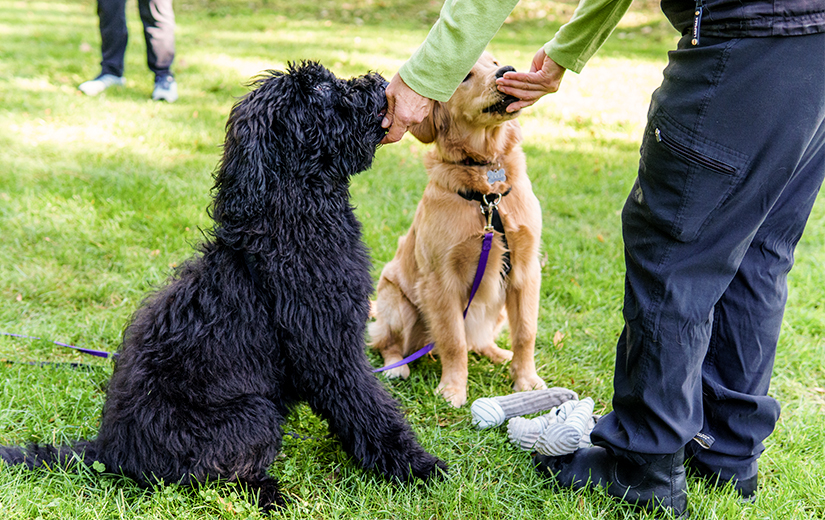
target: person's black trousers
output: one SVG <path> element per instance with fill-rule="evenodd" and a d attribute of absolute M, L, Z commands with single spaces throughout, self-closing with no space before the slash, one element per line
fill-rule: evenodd
<path fill-rule="evenodd" d="M 702 38 L 697 48 L 685 37 L 670 54 L 662 85 L 653 95 L 641 151 L 640 171 L 622 212 L 626 265 L 624 328 L 617 345 L 612 412 L 599 421 L 591 437 L 595 443 L 642 463 L 687 446 L 687 455 L 726 479 L 753 477 L 765 438 L 773 431 L 781 410 L 777 401 L 767 395 L 787 296 L 786 277 L 793 263 L 795 250 L 825 175 L 825 33 L 805 36 L 737 39 Z M 702 432 L 706 448 L 689 441 Z"/>
<path fill-rule="evenodd" d="M 168 75 L 175 55 L 175 20 L 172 0 L 138 0 L 139 12 L 144 29 L 144 33 L 147 49 L 147 63 L 149 68 L 158 78 Z M 112 74 L 116 76 L 123 76 L 124 68 L 124 60 L 128 39 L 128 35 L 125 9 L 127 0 L 98 0 L 98 12 L 100 27 L 102 51 L 101 74 Z"/>

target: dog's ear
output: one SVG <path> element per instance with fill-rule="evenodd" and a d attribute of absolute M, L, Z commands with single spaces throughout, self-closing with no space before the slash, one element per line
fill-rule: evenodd
<path fill-rule="evenodd" d="M 271 143 L 278 133 L 277 113 L 282 110 L 288 76 L 278 71 L 255 82 L 256 89 L 248 93 L 234 105 L 227 121 L 223 155 L 215 176 L 214 197 L 211 217 L 224 224 L 248 221 L 263 211 L 268 184 L 268 177 L 279 168 L 280 158 L 274 152 Z"/>
<path fill-rule="evenodd" d="M 429 114 L 422 122 L 410 127 L 409 130 L 419 141 L 426 144 L 435 141 L 439 134 L 450 126 L 450 116 L 449 112 L 442 102 L 434 101 Z"/>

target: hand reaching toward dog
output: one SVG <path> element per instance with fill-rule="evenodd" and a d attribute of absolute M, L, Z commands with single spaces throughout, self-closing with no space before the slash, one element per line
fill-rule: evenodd
<path fill-rule="evenodd" d="M 545 94 L 554 93 L 559 89 L 562 78 L 566 69 L 555 62 L 545 54 L 541 47 L 532 60 L 530 72 L 506 72 L 503 77 L 496 80 L 499 91 L 521 99 L 512 103 L 506 108 L 507 112 L 513 112 L 532 105 Z"/>
<path fill-rule="evenodd" d="M 382 123 L 382 127 L 390 129 L 381 142 L 383 144 L 393 143 L 399 141 L 410 126 L 421 122 L 428 115 L 432 100 L 420 95 L 413 90 L 401 79 L 400 75 L 396 74 L 385 90 L 388 104 L 386 115 Z"/>
<path fill-rule="evenodd" d="M 499 91 L 517 97 L 520 101 L 511 103 L 506 110 L 511 113 L 532 105 L 545 94 L 557 92 L 566 69 L 555 62 L 545 54 L 541 47 L 532 60 L 530 72 L 509 71 L 496 81 Z M 396 74 L 386 88 L 386 95 L 388 104 L 386 113 L 381 126 L 389 130 L 380 144 L 387 144 L 399 141 L 410 126 L 420 123 L 428 114 L 433 101 L 417 93 L 404 82 L 400 75 Z"/>

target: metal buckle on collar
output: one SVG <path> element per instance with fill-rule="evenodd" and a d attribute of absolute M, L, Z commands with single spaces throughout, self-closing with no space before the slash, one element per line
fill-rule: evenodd
<path fill-rule="evenodd" d="M 484 231 L 487 232 L 493 231 L 494 229 L 492 222 L 493 214 L 495 211 L 502 198 L 502 194 L 498 193 L 494 201 L 487 201 L 487 195 L 482 195 L 482 204 L 480 204 L 481 213 L 486 216 L 487 222 Z"/>

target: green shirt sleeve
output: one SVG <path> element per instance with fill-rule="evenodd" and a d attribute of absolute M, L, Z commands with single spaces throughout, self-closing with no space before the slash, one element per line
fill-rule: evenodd
<path fill-rule="evenodd" d="M 399 71 L 400 76 L 409 87 L 422 96 L 440 101 L 447 101 L 470 70 L 519 0 L 445 0 L 439 17 L 425 40 Z"/>
<path fill-rule="evenodd" d="M 440 101 L 447 101 L 472 67 L 516 5 L 519 0 L 445 0 L 439 17 L 425 40 L 398 72 L 409 87 L 422 96 Z M 545 53 L 562 66 L 579 73 L 584 65 L 601 46 L 626 12 L 632 0 L 581 0 L 570 21 L 561 28 L 553 39 L 544 46 Z"/>
<path fill-rule="evenodd" d="M 628 9 L 633 0 L 582 0 L 567 23 L 562 26 L 551 41 L 544 45 L 545 53 L 554 61 L 564 67 L 577 73 L 581 72 L 585 64 L 598 50 L 607 39 Z"/>

